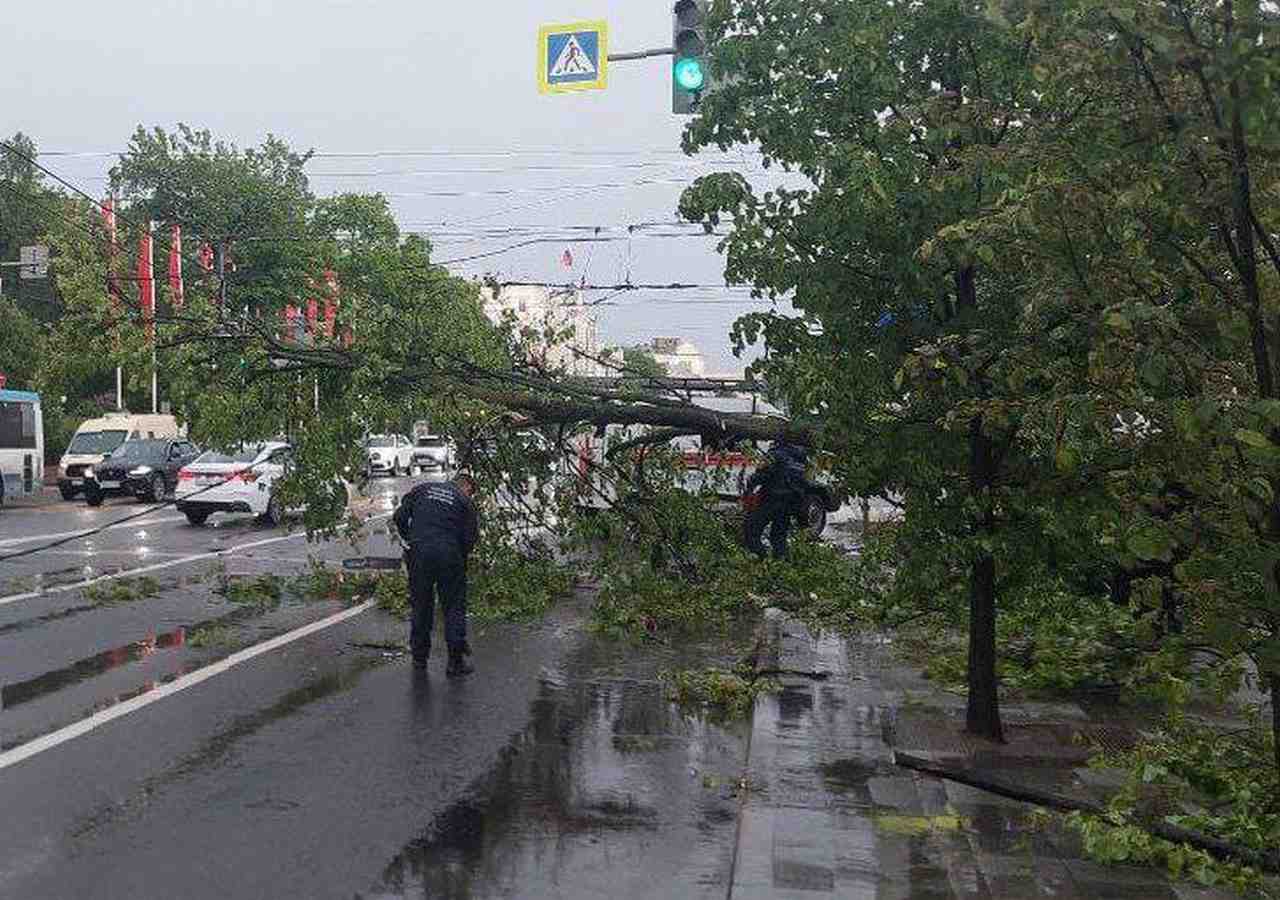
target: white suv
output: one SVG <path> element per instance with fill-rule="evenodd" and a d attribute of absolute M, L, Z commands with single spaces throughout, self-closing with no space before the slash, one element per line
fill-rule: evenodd
<path fill-rule="evenodd" d="M 401 474 L 409 474 L 414 463 L 414 448 L 412 442 L 404 435 L 374 435 L 367 438 L 364 445 L 366 453 L 366 472 L 369 477 L 380 474 L 388 474 L 394 477 Z"/>

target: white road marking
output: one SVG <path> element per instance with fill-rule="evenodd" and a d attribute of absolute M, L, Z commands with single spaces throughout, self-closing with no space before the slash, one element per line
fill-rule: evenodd
<path fill-rule="evenodd" d="M 193 687 L 242 663 L 354 617 L 372 608 L 377 601 L 368 600 L 360 604 L 266 641 L 241 650 L 217 662 L 182 676 L 149 692 L 120 703 L 86 718 L 0 754 L 0 771 L 90 732 L 108 723 L 189 688 Z"/>
<path fill-rule="evenodd" d="M 116 579 L 134 577 L 152 572 L 207 559 L 224 557 L 244 550 L 307 537 L 306 531 L 302 530 L 289 534 L 233 546 L 214 551 L 210 551 L 181 557 L 175 559 L 104 575 L 81 581 L 50 587 L 46 589 L 0 597 L 0 606 L 44 596 L 82 589 L 88 586 Z M 389 517 L 390 513 L 371 516 L 365 522 L 369 523 Z"/>
<path fill-rule="evenodd" d="M 7 547 L 44 540 L 56 540 L 91 535 L 96 532 L 91 528 L 58 533 L 43 534 L 14 538 L 0 539 L 0 547 Z M 145 517 L 110 526 L 105 531 L 159 524 L 171 522 L 185 521 L 185 516 L 170 516 L 153 520 Z"/>
<path fill-rule="evenodd" d="M 42 550 L 40 555 L 58 555 L 82 557 L 130 556 L 135 558 L 154 557 L 162 558 L 167 557 L 180 557 L 185 555 L 181 552 L 169 551 L 146 550 L 142 553 L 137 549 L 122 549 L 56 549 Z"/>

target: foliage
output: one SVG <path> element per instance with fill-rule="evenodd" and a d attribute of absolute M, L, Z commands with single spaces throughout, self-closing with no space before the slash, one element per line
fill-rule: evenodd
<path fill-rule="evenodd" d="M 236 646 L 239 642 L 236 630 L 226 625 L 209 625 L 191 631 L 186 638 L 186 644 L 191 647 L 198 648 L 231 649 Z"/>
<path fill-rule="evenodd" d="M 1160 728 L 1145 736 L 1132 751 L 1099 756 L 1091 764 L 1122 770 L 1128 778 L 1122 790 L 1111 799 L 1106 816 L 1070 815 L 1067 821 L 1083 835 L 1086 853 L 1108 863 L 1141 862 L 1164 866 L 1175 877 L 1191 878 L 1203 884 L 1223 884 L 1250 896 L 1275 896 L 1274 885 L 1264 882 L 1257 871 L 1243 864 L 1218 861 L 1206 853 L 1153 836 L 1139 825 L 1141 820 L 1158 814 L 1171 824 L 1223 840 L 1234 847 L 1271 854 L 1280 843 L 1280 813 L 1275 804 L 1277 774 L 1270 764 L 1274 752 L 1270 730 L 1255 718 L 1242 728 L 1230 730 L 1196 721 L 1182 713 L 1174 713 Z"/>
<path fill-rule="evenodd" d="M 96 604 L 110 605 L 137 601 L 153 597 L 160 593 L 161 587 L 157 580 L 149 576 L 142 576 L 135 578 L 129 578 L 107 581 L 85 587 L 82 592 L 86 599 Z"/>
<path fill-rule="evenodd" d="M 741 546 L 742 519 L 735 513 L 727 513 L 718 498 L 666 487 L 631 497 L 613 509 L 601 511 L 577 523 L 573 540 L 593 551 L 590 564 L 600 584 L 592 615 L 599 630 L 617 637 L 655 638 L 727 629 L 753 618 L 768 605 L 784 606 L 799 612 L 829 608 L 850 595 L 852 569 L 837 549 L 795 534 L 790 559 L 759 562 Z"/>
<path fill-rule="evenodd" d="M 229 602 L 262 608 L 270 608 L 279 605 L 284 594 L 286 584 L 284 578 L 271 573 L 252 578 L 225 578 L 222 593 Z"/>
<path fill-rule="evenodd" d="M 1148 674 L 1137 638 L 1139 624 L 1131 610 L 1104 597 L 1075 594 L 1048 578 L 1008 598 L 996 632 L 1001 661 L 998 670 L 1002 691 L 1037 694 L 1077 694 L 1081 692 L 1102 691 L 1115 694 L 1133 689 Z M 926 676 L 950 687 L 963 687 L 965 676 L 965 648 L 947 639 L 948 623 L 941 621 L 925 631 L 922 641 L 928 653 L 924 670 Z"/>
<path fill-rule="evenodd" d="M 1280 843 L 1280 812 L 1275 803 L 1277 775 L 1269 763 L 1274 751 L 1270 730 L 1255 718 L 1241 728 L 1230 730 L 1196 721 L 1183 713 L 1172 714 L 1159 729 L 1145 736 L 1132 751 L 1099 756 L 1092 764 L 1122 769 L 1127 775 L 1126 787 L 1111 801 L 1110 821 L 1117 825 L 1142 812 L 1153 792 L 1158 791 L 1162 805 L 1176 810 L 1166 815 L 1168 822 L 1224 840 L 1235 846 L 1261 852 L 1272 852 Z M 1100 855 L 1115 854 L 1123 849 L 1122 835 L 1113 835 L 1096 828 L 1096 841 L 1090 851 Z M 1181 864 L 1176 857 L 1166 860 L 1171 868 Z M 1157 847 L 1160 853 L 1169 854 L 1170 847 Z M 1233 878 L 1247 873 L 1235 871 Z"/>
<path fill-rule="evenodd" d="M 10 389 L 38 389 L 37 376 L 42 354 L 43 339 L 36 322 L 9 299 L 0 296 L 0 371 L 7 375 L 6 386 Z"/>
<path fill-rule="evenodd" d="M 526 622 L 538 619 L 557 601 L 568 595 L 572 588 L 572 575 L 567 569 L 546 557 L 488 551 L 481 551 L 469 565 L 468 614 L 470 621 L 481 624 L 495 622 Z M 402 618 L 408 618 L 411 612 L 407 574 L 401 570 L 380 576 L 374 593 L 381 608 Z"/>
<path fill-rule="evenodd" d="M 1202 885 L 1228 887 L 1245 896 L 1260 898 L 1274 897 L 1255 870 L 1238 864 L 1218 860 L 1205 851 L 1157 837 L 1138 825 L 1132 823 L 1122 814 L 1111 814 L 1105 817 L 1092 816 L 1077 812 L 1067 815 L 1067 824 L 1080 833 L 1086 854 L 1099 861 L 1110 864 L 1145 864 L 1165 868 L 1173 877 L 1193 880 Z"/>
<path fill-rule="evenodd" d="M 776 682 L 714 668 L 698 670 L 663 671 L 659 677 L 667 686 L 667 698 L 683 707 L 698 707 L 706 710 L 713 720 L 722 721 L 745 718 L 751 715 L 756 697 L 763 693 L 776 692 L 779 688 Z"/>
<path fill-rule="evenodd" d="M 1001 734 L 995 691 L 995 629 L 997 602 L 1047 547 L 1044 491 L 1087 491 L 1090 484 L 1052 482 L 1053 460 L 1042 440 L 1057 379 L 1077 376 L 1087 365 L 1087 347 L 1052 342 L 1030 315 L 1018 274 L 999 265 L 994 250 L 957 229 L 1027 170 L 1013 151 L 1026 134 L 1008 124 L 1030 109 L 1037 49 L 969 3 L 857 4 L 839 0 L 749 0 L 714 4 L 713 64 L 725 86 L 708 96 L 683 137 L 686 150 L 757 143 L 766 163 L 803 176 L 805 185 L 757 193 L 742 176 L 726 173 L 701 178 L 682 196 L 680 214 L 709 228 L 733 221 L 725 241 L 726 279 L 772 297 L 787 296 L 801 315 L 757 314 L 741 319 L 734 332 L 740 347 L 763 340 L 771 353 L 753 367 L 791 409 L 820 418 L 824 444 L 837 456 L 836 475 L 851 495 L 900 497 L 910 538 L 919 544 L 920 596 L 928 589 L 972 603 L 969 729 L 993 738 Z"/>

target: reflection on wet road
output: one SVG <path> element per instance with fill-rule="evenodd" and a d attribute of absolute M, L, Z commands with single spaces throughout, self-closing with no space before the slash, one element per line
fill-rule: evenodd
<path fill-rule="evenodd" d="M 434 818 L 430 826 L 393 859 L 368 897 L 625 897 L 629 898 L 724 897 L 729 883 L 737 805 L 737 778 L 743 763 L 743 736 L 683 715 L 666 700 L 662 686 L 651 680 L 574 680 L 566 686 L 543 680 L 529 721 L 500 754 L 498 765 Z"/>
<path fill-rule="evenodd" d="M 628 649 L 586 632 L 584 596 L 561 605 L 543 623 L 478 627 L 472 637 L 479 675 L 462 683 L 444 679 L 436 659 L 429 678 L 415 677 L 402 652 L 406 624 L 362 603 L 292 593 L 266 602 L 238 602 L 226 589 L 234 581 L 297 574 L 319 565 L 339 574 L 345 557 L 390 553 L 385 518 L 412 481 L 375 481 L 359 504 L 369 523 L 358 541 L 305 542 L 303 534 L 265 528 L 248 517 L 228 517 L 197 529 L 162 512 L 88 536 L 84 531 L 136 510 L 128 503 L 89 511 L 69 503 L 0 517 L 0 553 L 69 538 L 55 551 L 16 559 L 0 573 L 0 843 L 0 897 L 436 897 L 541 896 L 722 897 L 729 883 L 747 729 L 689 718 L 667 701 L 657 671 L 701 659 L 706 648 Z"/>

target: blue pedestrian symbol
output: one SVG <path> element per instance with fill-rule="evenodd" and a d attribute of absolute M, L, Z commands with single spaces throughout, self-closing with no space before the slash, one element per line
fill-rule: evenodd
<path fill-rule="evenodd" d="M 543 93 L 604 88 L 607 82 L 607 33 L 604 23 L 590 22 L 556 26 L 546 26 L 540 30 L 539 53 L 539 85 Z"/>

